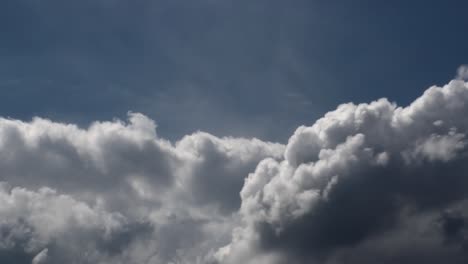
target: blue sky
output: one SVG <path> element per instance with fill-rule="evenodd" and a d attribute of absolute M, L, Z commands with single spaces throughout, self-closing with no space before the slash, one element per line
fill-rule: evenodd
<path fill-rule="evenodd" d="M 91 121 L 125 117 L 128 111 L 141 112 L 156 120 L 160 134 L 172 139 L 197 130 L 212 132 L 217 135 L 254 136 L 283 142 L 298 125 L 312 123 L 318 117 L 335 108 L 337 104 L 350 101 L 364 102 L 383 97 L 406 105 L 432 84 L 444 84 L 453 77 L 458 66 L 467 62 L 468 44 L 466 11 L 468 3 L 462 0 L 436 1 L 356 1 L 202 0 L 196 1 L 170 0 L 80 0 L 5 0 L 0 2 L 0 115 L 27 120 L 36 115 L 86 125 Z"/>

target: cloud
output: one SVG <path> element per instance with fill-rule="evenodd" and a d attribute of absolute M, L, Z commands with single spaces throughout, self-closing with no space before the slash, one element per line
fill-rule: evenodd
<path fill-rule="evenodd" d="M 310 126 L 300 126 L 289 140 L 283 161 L 268 159 L 260 162 L 255 172 L 249 175 L 241 192 L 242 204 L 240 211 L 243 224 L 234 231 L 232 242 L 217 252 L 216 257 L 221 263 L 258 263 L 266 256 L 277 255 L 266 263 L 319 263 L 412 263 L 417 262 L 440 263 L 442 259 L 451 263 L 465 263 L 468 257 L 464 238 L 452 244 L 444 243 L 448 236 L 463 236 L 464 220 L 449 217 L 443 212 L 458 207 L 459 212 L 466 210 L 468 181 L 465 174 L 468 169 L 466 164 L 467 154 L 466 136 L 468 123 L 464 116 L 468 111 L 468 85 L 462 81 L 453 81 L 443 87 L 432 87 L 407 107 L 399 107 L 385 99 L 366 104 L 343 104 Z"/>
<path fill-rule="evenodd" d="M 48 255 L 48 249 L 45 249 L 40 252 L 40 253 L 36 255 L 32 261 L 32 264 L 43 264 L 47 263 Z"/>
<path fill-rule="evenodd" d="M 468 65 L 462 65 L 458 68 L 457 73 L 456 79 L 457 77 L 457 79 L 467 81 L 468 79 Z"/>
<path fill-rule="evenodd" d="M 6 118 L 0 120 L 0 263 L 68 263 L 74 261 L 81 263 L 193 263 L 197 264 L 278 263 L 418 263 L 465 263 L 468 258 L 466 212 L 468 208 L 467 141 L 468 84 L 456 79 L 443 87 L 432 87 L 407 107 L 400 107 L 384 98 L 367 104 L 342 104 L 311 125 L 298 127 L 286 145 L 254 139 L 227 137 L 220 138 L 204 132 L 196 132 L 173 142 L 160 137 L 155 122 L 142 114 L 129 113 L 127 121 L 117 120 L 93 123 L 87 128 L 36 117 L 29 122 Z"/>
<path fill-rule="evenodd" d="M 1 179 L 4 183 L 0 195 L 2 200 L 0 229 L 4 229 L 3 250 L 13 257 L 10 252 L 16 252 L 29 263 L 34 259 L 38 263 L 47 257 L 49 263 L 62 263 L 72 259 L 85 263 L 167 263 L 175 257 L 183 259 L 189 255 L 199 255 L 228 241 L 231 230 L 227 224 L 240 205 L 239 192 L 248 173 L 254 170 L 259 161 L 268 157 L 279 159 L 284 151 L 284 145 L 254 139 L 232 138 L 220 138 L 201 132 L 189 135 L 174 144 L 157 136 L 155 123 L 142 114 L 129 113 L 129 121 L 95 122 L 85 129 L 72 124 L 57 123 L 46 119 L 35 118 L 30 122 L 0 118 L 0 157 Z M 216 235 L 219 239 L 208 238 Z"/>
<path fill-rule="evenodd" d="M 7 252 L 13 250 L 22 252 L 23 256 L 31 258 L 27 262 L 20 260 L 14 263 L 44 263 L 50 254 L 52 263 L 60 262 L 57 258 L 70 261 L 85 252 L 94 252 L 99 241 L 114 241 L 113 233 L 118 232 L 127 226 L 127 219 L 119 213 L 111 213 L 98 206 L 92 207 L 67 195 L 59 194 L 55 191 L 46 187 L 33 191 L 18 187 L 11 188 L 6 184 L 2 184 L 0 192 L 1 204 L 0 209 L 2 236 L 1 251 Z M 94 257 L 89 257 L 89 262 Z"/>

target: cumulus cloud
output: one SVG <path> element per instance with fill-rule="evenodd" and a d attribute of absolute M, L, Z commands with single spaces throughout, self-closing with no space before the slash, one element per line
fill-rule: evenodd
<path fill-rule="evenodd" d="M 158 264 L 193 263 L 197 264 L 280 263 L 323 263 L 330 264 L 353 263 L 465 263 L 468 259 L 468 229 L 467 225 L 468 193 L 467 137 L 468 127 L 468 84 L 461 80 L 455 80 L 442 87 L 432 87 L 405 108 L 383 99 L 366 104 L 342 104 L 310 126 L 300 126 L 285 145 L 254 139 L 221 137 L 198 131 L 173 143 L 158 136 L 155 122 L 142 114 L 130 113 L 127 121 L 117 120 L 93 123 L 87 128 L 36 118 L 29 122 L 5 118 L 0 119 L 0 263 L 151 263 Z"/>
<path fill-rule="evenodd" d="M 443 87 L 432 87 L 407 107 L 399 107 L 385 99 L 366 104 L 343 104 L 310 126 L 299 127 L 288 142 L 283 160 L 268 159 L 260 162 L 255 171 L 249 175 L 241 192 L 242 202 L 240 212 L 243 224 L 234 231 L 232 242 L 215 253 L 215 258 L 222 263 L 436 263 L 466 263 L 468 255 L 464 235 L 464 218 L 447 216 L 446 210 L 465 211 L 468 187 L 466 137 L 468 122 L 465 116 L 468 111 L 468 85 L 462 81 L 453 81 Z M 447 236 L 463 237 L 446 244 Z M 275 259 L 261 262 L 264 257 L 273 255 Z"/>
<path fill-rule="evenodd" d="M 231 215 L 240 207 L 240 198 L 238 194 L 248 173 L 254 170 L 257 163 L 266 157 L 280 159 L 285 148 L 281 144 L 265 142 L 256 139 L 220 138 L 201 132 L 189 135 L 174 143 L 158 137 L 155 123 L 142 114 L 130 113 L 128 121 L 96 122 L 84 129 L 72 124 L 57 123 L 46 119 L 36 118 L 29 122 L 3 118 L 0 122 L 0 162 L 2 187 L 0 197 L 2 201 L 0 229 L 5 229 L 1 250 L 7 254 L 4 259 L 16 257 L 15 263 L 29 263 L 34 262 L 61 263 L 74 259 L 82 263 L 168 263 L 174 258 L 182 259 L 191 254 L 198 256 L 200 251 L 206 252 L 229 240 Z M 208 239 L 214 235 L 219 239 Z"/>

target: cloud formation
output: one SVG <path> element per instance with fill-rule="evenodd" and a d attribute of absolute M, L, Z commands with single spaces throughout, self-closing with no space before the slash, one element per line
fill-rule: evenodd
<path fill-rule="evenodd" d="M 243 225 L 234 231 L 232 243 L 218 251 L 217 258 L 223 263 L 438 263 L 446 261 L 453 263 L 465 263 L 468 256 L 465 239 L 465 217 L 468 182 L 466 175 L 468 171 L 466 134 L 468 127 L 468 122 L 465 116 L 468 111 L 468 85 L 462 81 L 453 81 L 444 87 L 432 87 L 407 107 L 399 107 L 385 99 L 366 104 L 343 104 L 310 126 L 300 126 L 289 140 L 283 160 L 266 159 L 259 164 L 255 172 L 249 175 L 241 192 L 242 202 L 240 211 Z"/>
<path fill-rule="evenodd" d="M 175 143 L 158 137 L 155 122 L 142 114 L 129 113 L 128 121 L 95 122 L 87 128 L 36 118 L 29 122 L 5 118 L 0 119 L 0 263 L 146 263 L 163 264 L 176 263 L 223 264 L 254 263 L 323 263 L 330 264 L 353 263 L 465 263 L 468 259 L 468 229 L 467 225 L 468 193 L 467 137 L 468 125 L 468 84 L 461 80 L 455 80 L 443 87 L 432 87 L 407 107 L 400 107 L 384 98 L 367 104 L 342 104 L 310 126 L 300 126 L 285 145 L 253 139 L 225 137 L 221 138 L 202 132 L 185 136 Z"/>
<path fill-rule="evenodd" d="M 56 123 L 46 119 L 36 118 L 30 122 L 0 118 L 0 160 L 2 187 L 0 213 L 1 219 L 0 228 L 4 230 L 0 258 L 19 263 L 62 263 L 72 260 L 82 263 L 168 263 L 174 258 L 185 258 L 189 253 L 189 246 L 197 254 L 203 247 L 212 248 L 221 243 L 226 243 L 230 231 L 225 222 L 240 206 L 239 192 L 248 173 L 253 170 L 258 162 L 266 157 L 280 158 L 285 148 L 282 144 L 263 142 L 257 139 L 220 138 L 201 132 L 186 136 L 174 144 L 157 136 L 154 122 L 142 114 L 130 113 L 128 121 L 96 122 L 85 129 L 69 124 Z M 220 242 L 209 237 L 216 236 L 226 241 Z"/>

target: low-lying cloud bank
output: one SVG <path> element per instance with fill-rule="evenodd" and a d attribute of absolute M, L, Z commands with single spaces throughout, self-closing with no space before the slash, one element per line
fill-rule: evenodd
<path fill-rule="evenodd" d="M 399 107 L 385 99 L 366 104 L 344 104 L 309 126 L 300 126 L 285 145 L 253 139 L 223 138 L 200 132 L 189 135 L 174 144 L 157 136 L 155 123 L 143 115 L 130 112 L 128 121 L 96 122 L 86 129 L 38 118 L 28 122 L 0 118 L 0 263 L 153 263 L 158 264 L 179 263 L 260 264 L 301 263 L 465 263 L 468 259 L 468 139 L 468 84 L 460 78 L 442 87 L 432 87 L 407 107 Z"/>

